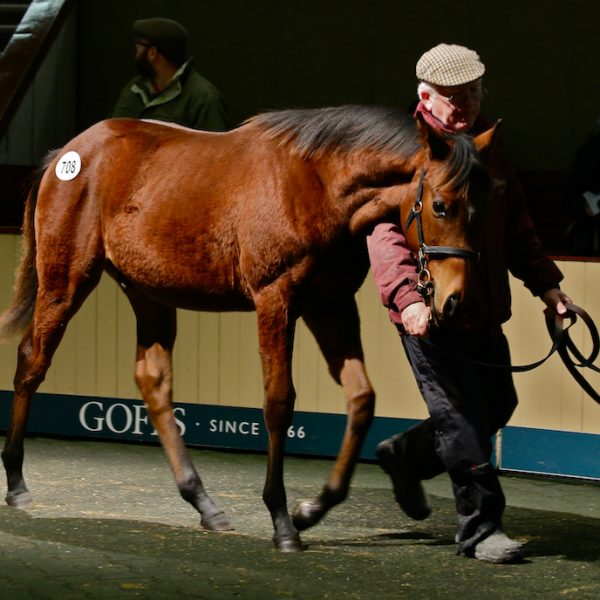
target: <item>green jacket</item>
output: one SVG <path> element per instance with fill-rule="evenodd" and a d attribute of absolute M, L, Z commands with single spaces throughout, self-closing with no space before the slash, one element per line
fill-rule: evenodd
<path fill-rule="evenodd" d="M 227 129 L 227 111 L 222 96 L 212 84 L 192 68 L 190 60 L 177 71 L 168 87 L 156 95 L 152 95 L 150 80 L 138 75 L 123 89 L 110 117 L 122 117 L 152 119 L 171 122 L 197 129 L 216 131 L 223 131 Z"/>

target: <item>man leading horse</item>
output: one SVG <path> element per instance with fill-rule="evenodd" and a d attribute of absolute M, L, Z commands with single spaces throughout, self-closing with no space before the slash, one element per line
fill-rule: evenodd
<path fill-rule="evenodd" d="M 556 314 L 565 315 L 570 298 L 558 287 L 563 276 L 552 260 L 546 256 L 528 212 L 522 191 L 497 143 L 488 158 L 492 186 L 488 208 L 481 227 L 480 259 L 474 267 L 474 302 L 456 325 L 430 330 L 431 308 L 417 289 L 416 261 L 408 245 L 401 224 L 391 222 L 377 225 L 368 239 L 369 253 L 374 276 L 381 298 L 400 334 L 403 345 L 431 417 L 408 430 L 380 443 L 376 450 L 381 465 L 391 478 L 396 499 L 406 514 L 417 520 L 426 519 L 431 512 L 421 482 L 447 470 L 452 482 L 458 516 L 457 550 L 466 556 L 494 563 L 514 562 L 522 559 L 522 545 L 504 534 L 502 522 L 505 499 L 496 471 L 491 461 L 493 435 L 507 423 L 518 401 L 509 369 L 487 367 L 472 361 L 510 364 L 509 348 L 501 326 L 511 316 L 508 272 L 517 277 Z M 441 44 L 424 53 L 416 65 L 419 101 L 415 112 L 434 128 L 451 136 L 458 133 L 475 135 L 487 126 L 480 112 L 484 91 L 482 83 L 485 67 L 476 52 L 458 45 Z"/>

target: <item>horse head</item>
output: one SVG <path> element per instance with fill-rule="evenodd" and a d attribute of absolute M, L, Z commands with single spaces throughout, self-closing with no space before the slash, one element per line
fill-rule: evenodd
<path fill-rule="evenodd" d="M 417 121 L 423 147 L 422 164 L 416 171 L 413 179 L 414 201 L 401 211 L 402 224 L 409 243 L 413 249 L 418 264 L 417 279 L 418 290 L 431 308 L 433 325 L 438 325 L 445 321 L 458 317 L 469 303 L 473 266 L 479 259 L 477 240 L 490 189 L 490 181 L 484 164 L 485 158 L 494 141 L 497 124 L 473 139 L 465 135 L 447 135 L 432 128 L 422 120 Z"/>

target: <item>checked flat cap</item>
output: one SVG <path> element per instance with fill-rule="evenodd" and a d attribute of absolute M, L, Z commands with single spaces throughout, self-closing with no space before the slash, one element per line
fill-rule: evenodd
<path fill-rule="evenodd" d="M 485 66 L 481 61 L 478 54 L 474 51 L 459 45 L 451 45 L 442 43 L 424 53 L 416 64 L 416 75 L 419 80 L 441 86 L 457 86 L 472 82 L 482 77 L 485 72 Z"/>

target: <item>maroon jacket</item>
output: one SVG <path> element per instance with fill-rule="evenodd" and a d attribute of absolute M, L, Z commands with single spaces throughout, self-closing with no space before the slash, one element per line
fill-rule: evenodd
<path fill-rule="evenodd" d="M 463 323 L 466 329 L 485 330 L 499 326 L 511 317 L 511 301 L 508 272 L 519 278 L 532 293 L 539 296 L 549 289 L 558 287 L 563 277 L 561 272 L 544 251 L 527 208 L 523 191 L 500 148 L 496 148 L 491 157 L 488 170 L 491 178 L 492 188 L 488 206 L 483 225 L 483 244 L 481 248 L 481 257 L 478 265 L 474 307 Z M 366 239 L 373 273 L 382 302 L 389 310 L 391 321 L 402 325 L 401 312 L 409 305 L 423 300 L 416 290 L 416 262 L 399 223 L 380 223 Z M 486 128 L 482 118 L 473 128 L 476 133 Z"/>

